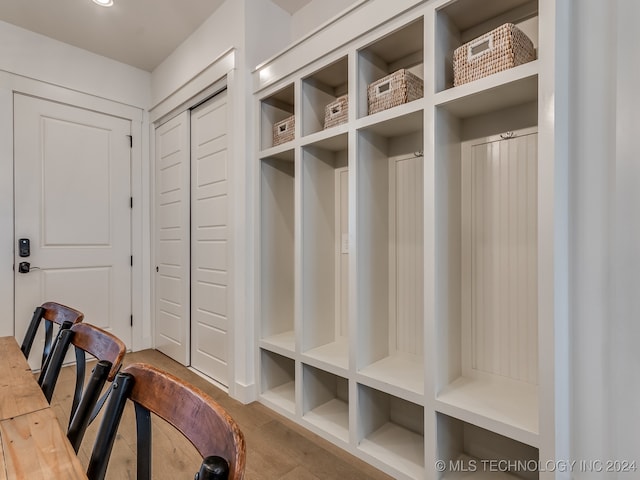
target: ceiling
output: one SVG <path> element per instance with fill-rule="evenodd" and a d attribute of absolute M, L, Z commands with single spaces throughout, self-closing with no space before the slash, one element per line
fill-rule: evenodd
<path fill-rule="evenodd" d="M 160 63 L 213 13 L 226 0 L 114 0 L 114 6 L 107 8 L 96 5 L 90 0 L 0 0 L 0 20 L 136 67 L 150 72 Z M 312 0 L 270 0 L 292 15 Z"/>

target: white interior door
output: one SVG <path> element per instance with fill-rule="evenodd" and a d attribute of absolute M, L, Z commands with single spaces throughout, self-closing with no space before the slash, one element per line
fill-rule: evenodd
<path fill-rule="evenodd" d="M 73 307 L 85 313 L 85 321 L 109 330 L 130 346 L 131 342 L 131 182 L 130 121 L 104 114 L 16 93 L 14 97 L 15 186 L 15 309 L 16 337 L 23 338 L 34 308 L 46 301 L 56 301 Z M 20 257 L 17 243 L 20 238 L 30 239 L 29 257 Z M 30 262 L 30 273 L 19 273 L 19 262 Z M 37 365 L 38 349 L 34 347 L 31 358 L 33 367 Z"/>
<path fill-rule="evenodd" d="M 190 126 L 189 112 L 185 112 L 156 128 L 155 143 L 155 183 L 156 187 L 155 208 L 155 253 L 156 257 L 155 306 L 155 345 L 158 350 L 185 365 L 189 364 L 190 248 Z"/>
<path fill-rule="evenodd" d="M 191 216 L 192 220 L 191 233 L 191 366 L 224 385 L 228 387 L 228 347 L 230 343 L 228 336 L 229 302 L 228 221 L 228 181 L 227 134 L 228 130 L 227 93 L 223 92 L 191 111 Z"/>

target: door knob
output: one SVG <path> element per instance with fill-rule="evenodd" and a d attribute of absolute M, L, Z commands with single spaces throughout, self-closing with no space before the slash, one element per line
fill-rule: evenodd
<path fill-rule="evenodd" d="M 18 269 L 19 273 L 28 273 L 33 269 L 39 269 L 39 267 L 31 267 L 31 263 L 24 261 L 26 262 L 21 262 L 19 263 L 19 267 Z"/>

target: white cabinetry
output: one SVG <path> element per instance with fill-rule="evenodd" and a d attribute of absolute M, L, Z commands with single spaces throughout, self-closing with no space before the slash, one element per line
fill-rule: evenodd
<path fill-rule="evenodd" d="M 553 158 L 539 158 L 555 139 L 552 115 L 554 82 L 552 51 L 538 48 L 539 30 L 554 33 L 555 3 L 546 1 L 457 0 L 426 2 L 400 2 L 387 22 L 367 26 L 368 12 L 391 6 L 377 0 L 347 14 L 362 28 L 349 34 L 330 23 L 319 35 L 336 30 L 337 45 L 328 45 L 318 58 L 305 58 L 300 49 L 319 50 L 313 35 L 256 70 L 256 108 L 260 125 L 255 156 L 260 188 L 259 339 L 260 401 L 397 478 L 425 479 L 448 478 L 553 478 L 553 473 L 530 471 L 541 460 L 555 460 L 556 444 L 565 442 L 554 422 L 540 422 L 540 413 L 564 408 L 564 399 L 555 398 L 553 364 L 544 353 L 555 351 L 554 318 L 540 314 L 554 309 L 539 292 L 539 286 L 553 285 L 553 226 L 550 222 L 554 199 L 539 172 L 553 170 Z M 508 21 L 517 24 L 532 40 L 538 51 L 538 60 L 453 88 L 452 56 L 458 46 Z M 424 97 L 371 115 L 367 108 L 367 85 L 399 69 L 406 69 L 424 80 Z M 325 106 L 348 94 L 348 117 L 343 124 L 324 129 Z M 295 114 L 295 138 L 274 147 L 271 141 L 272 124 Z M 481 460 L 509 460 L 519 466 L 508 472 L 488 471 Z M 447 463 L 444 472 L 436 469 L 436 459 Z M 474 464 L 477 471 L 455 472 Z"/>

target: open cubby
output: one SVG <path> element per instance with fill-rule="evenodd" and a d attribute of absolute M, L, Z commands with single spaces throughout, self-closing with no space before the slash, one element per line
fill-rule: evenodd
<path fill-rule="evenodd" d="M 260 350 L 261 372 L 261 379 L 260 386 L 262 399 L 274 407 L 290 414 L 294 414 L 296 410 L 295 405 L 295 362 L 293 359 L 262 349 Z"/>
<path fill-rule="evenodd" d="M 348 93 L 348 64 L 347 57 L 344 57 L 339 60 L 315 72 L 302 80 L 301 108 L 302 116 L 301 126 L 302 130 L 302 137 L 323 130 L 325 123 L 325 110 L 326 106 L 333 102 L 338 98 Z"/>
<path fill-rule="evenodd" d="M 295 170 L 292 150 L 278 158 L 266 158 L 261 160 L 261 190 L 260 194 L 261 222 L 261 343 L 288 352 L 295 352 L 294 323 L 294 293 L 295 289 L 294 272 L 294 193 Z"/>
<path fill-rule="evenodd" d="M 400 118 L 358 130 L 356 167 L 357 267 L 357 329 L 359 333 L 357 363 L 360 374 L 417 394 L 424 394 L 424 323 L 423 286 L 424 268 L 423 253 L 424 204 L 422 111 Z"/>
<path fill-rule="evenodd" d="M 347 379 L 307 365 L 303 365 L 303 380 L 302 384 L 303 394 L 303 406 L 302 411 L 303 419 L 344 443 L 349 443 L 349 387 Z"/>
<path fill-rule="evenodd" d="M 517 479 L 530 480 L 538 480 L 539 452 L 537 448 L 522 443 L 471 424 L 437 412 L 436 422 L 437 436 L 437 461 L 444 462 L 445 470 L 439 473 L 439 480 L 513 480 Z"/>
<path fill-rule="evenodd" d="M 344 369 L 348 369 L 348 272 L 349 260 L 348 211 L 348 167 L 347 134 L 331 141 L 305 147 L 302 151 L 301 174 L 302 214 L 302 352 L 316 359 Z"/>
<path fill-rule="evenodd" d="M 409 478 L 419 479 L 423 478 L 425 472 L 424 431 L 424 408 L 420 406 L 389 394 L 363 385 L 357 385 L 358 435 L 358 448 L 367 455 L 375 462 L 393 466 L 394 469 L 401 472 Z"/>
<path fill-rule="evenodd" d="M 436 22 L 435 91 L 438 92 L 453 87 L 453 58 L 455 49 L 507 22 L 514 24 L 531 39 L 536 50 L 538 45 L 538 0 L 458 0 L 448 3 L 436 12 Z"/>
<path fill-rule="evenodd" d="M 277 123 L 293 115 L 294 115 L 294 85 L 292 84 L 283 88 L 271 95 L 261 100 L 261 112 L 260 149 L 264 150 L 273 146 L 273 126 Z"/>
<path fill-rule="evenodd" d="M 537 235 L 537 106 L 535 102 L 462 120 L 443 108 L 436 111 L 436 219 L 436 275 L 442 307 L 438 321 L 436 345 L 438 357 L 437 403 L 442 411 L 532 445 L 538 443 L 538 402 Z"/>
<path fill-rule="evenodd" d="M 422 17 L 409 24 L 372 43 L 358 51 L 358 77 L 357 88 L 358 92 L 357 107 L 358 118 L 368 115 L 368 108 L 367 89 L 368 85 L 400 69 L 406 69 L 420 78 L 424 80 L 424 22 Z"/>

